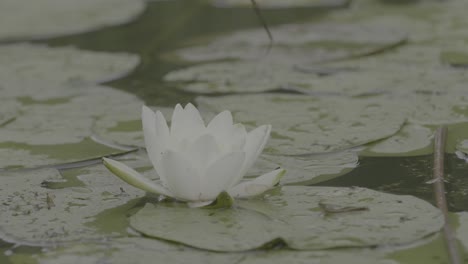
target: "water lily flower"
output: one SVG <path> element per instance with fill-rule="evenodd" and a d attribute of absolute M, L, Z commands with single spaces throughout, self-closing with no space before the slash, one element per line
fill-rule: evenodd
<path fill-rule="evenodd" d="M 174 109 L 170 129 L 168 126 L 166 120 L 160 111 L 154 112 L 149 107 L 143 106 L 142 113 L 142 120 L 145 143 L 149 158 L 160 180 L 152 181 L 126 165 L 120 162 L 107 158 L 103 158 L 105 166 L 116 175 L 128 183 L 147 192 L 154 193 L 174 198 L 178 200 L 188 202 L 190 206 L 195 207 L 207 205 L 213 202 L 221 192 L 227 192 L 232 198 L 243 198 L 258 195 L 268 190 L 278 183 L 285 171 L 280 168 L 248 181 L 243 181 L 244 176 L 263 150 L 270 134 L 271 125 L 264 125 L 256 128 L 248 133 L 242 124 L 233 124 L 232 114 L 228 111 L 223 111 L 211 120 L 206 127 L 198 110 L 191 104 L 187 104 L 184 109 L 179 103 Z"/>

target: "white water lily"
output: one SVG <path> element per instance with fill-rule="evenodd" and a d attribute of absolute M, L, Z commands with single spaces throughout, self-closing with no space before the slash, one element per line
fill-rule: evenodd
<path fill-rule="evenodd" d="M 206 127 L 198 110 L 190 103 L 184 108 L 178 103 L 173 113 L 171 127 L 168 127 L 166 120 L 160 111 L 154 112 L 149 107 L 143 106 L 142 113 L 142 121 L 146 148 L 152 164 L 161 181 L 152 181 L 124 164 L 107 158 L 103 158 L 105 166 L 116 175 L 128 183 L 145 191 L 162 195 L 188 202 L 190 206 L 201 206 L 209 204 L 215 200 L 219 194 L 225 191 L 232 197 L 239 198 L 254 196 L 262 193 L 276 185 L 285 172 L 283 169 L 277 169 L 249 181 L 242 181 L 244 176 L 263 150 L 270 134 L 271 125 L 263 125 L 247 133 L 242 124 L 233 124 L 232 116 L 229 111 L 223 111 L 211 120 Z"/>

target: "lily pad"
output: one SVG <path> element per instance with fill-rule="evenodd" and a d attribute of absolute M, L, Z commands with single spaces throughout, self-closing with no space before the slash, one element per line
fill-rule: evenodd
<path fill-rule="evenodd" d="M 281 180 L 281 184 L 292 185 L 308 185 L 328 180 L 342 175 L 349 172 L 359 165 L 357 151 L 343 151 L 339 152 L 307 155 L 301 156 L 286 156 L 262 154 L 254 166 L 247 174 L 256 177 L 268 171 L 274 170 L 278 167 L 284 168 L 287 172 Z"/>
<path fill-rule="evenodd" d="M 338 59 L 368 54 L 397 45 L 406 39 L 406 31 L 398 24 L 382 21 L 378 18 L 373 18 L 343 23 L 331 21 L 319 23 L 289 24 L 269 28 L 275 36 L 275 45 L 267 57 L 287 62 L 322 61 Z M 215 38 L 211 43 L 183 49 L 176 51 L 176 55 L 180 58 L 187 61 L 204 61 L 226 59 L 258 59 L 265 54 L 270 44 L 268 38 L 264 37 L 264 28 L 240 31 Z"/>
<path fill-rule="evenodd" d="M 84 264 L 105 262 L 118 264 L 135 263 L 211 263 L 241 264 L 258 263 L 277 263 L 285 261 L 289 263 L 310 263 L 333 264 L 337 263 L 364 264 L 394 264 L 389 260 L 384 258 L 382 253 L 360 250 L 310 251 L 277 250 L 239 253 L 219 253 L 199 250 L 156 240 L 140 237 L 123 238 L 113 239 L 107 242 L 97 243 L 76 244 L 56 249 L 51 249 L 47 252 L 35 256 L 15 255 L 10 257 L 12 264 L 22 263 L 75 264 Z"/>
<path fill-rule="evenodd" d="M 0 239 L 22 245 L 48 246 L 61 244 L 72 241 L 98 241 L 107 237 L 117 236 L 116 230 L 112 230 L 113 233 L 103 232 L 91 224 L 95 221 L 107 221 L 107 225 L 116 220 L 116 215 L 110 214 L 97 217 L 103 211 L 127 204 L 132 200 L 144 195 L 143 191 L 129 187 L 110 173 L 103 165 L 99 165 L 80 170 L 69 171 L 60 173 L 54 169 L 43 169 L 24 172 L 2 172 L 0 176 L 0 197 L 3 203 L 0 212 L 2 216 L 2 223 L 0 229 Z M 105 220 L 98 217 L 107 217 Z"/>
<path fill-rule="evenodd" d="M 283 63 L 267 60 L 262 60 L 258 62 L 246 61 L 213 63 L 197 65 L 183 69 L 173 71 L 164 76 L 164 81 L 177 82 L 179 87 L 184 90 L 199 93 L 247 92 L 259 92 L 277 89 L 293 87 L 301 87 L 305 85 L 309 85 L 310 81 L 316 77 L 312 75 L 299 72 L 294 70 L 292 65 L 282 62 Z"/>
<path fill-rule="evenodd" d="M 263 9 L 266 8 L 270 9 L 283 8 L 288 8 L 311 7 L 329 7 L 340 6 L 348 4 L 351 0 L 265 0 L 257 0 L 257 4 Z M 211 0 L 215 6 L 220 7 L 243 7 L 252 8 L 252 3 L 248 0 Z"/>
<path fill-rule="evenodd" d="M 259 92 L 280 89 L 292 90 L 311 95 L 335 95 L 354 96 L 380 94 L 405 94 L 413 92 L 436 93 L 459 92 L 465 91 L 465 84 L 468 80 L 468 74 L 464 71 L 441 65 L 439 61 L 439 56 L 445 49 L 436 45 L 416 46 L 402 47 L 396 51 L 385 53 L 379 56 L 370 56 L 352 60 L 321 64 L 309 63 L 285 59 L 280 60 L 268 57 L 258 61 L 219 62 L 196 65 L 170 72 L 163 77 L 165 81 L 175 83 L 178 88 L 197 93 L 254 92 Z"/>
<path fill-rule="evenodd" d="M 67 96 L 85 93 L 81 87 L 114 80 L 122 77 L 134 70 L 140 61 L 139 56 L 126 53 L 111 53 L 80 50 L 73 47 L 56 47 L 52 48 L 44 45 L 23 44 L 0 45 L 0 91 L 3 97 L 30 97 L 37 100 L 58 100 Z"/>
<path fill-rule="evenodd" d="M 33 1 L 23 0 L 1 0 L 0 3 L 1 8 L 0 13 L 0 40 L 36 39 L 40 39 L 86 32 L 129 22 L 143 12 L 145 8 L 145 1 L 141 0 L 82 0 L 78 1 L 70 0 L 37 0 Z"/>
<path fill-rule="evenodd" d="M 432 153 L 433 149 L 433 129 L 418 125 L 407 124 L 396 134 L 390 137 L 374 143 L 369 144 L 365 150 L 359 153 L 360 155 L 369 156 L 414 156 Z"/>
<path fill-rule="evenodd" d="M 2 130 L 0 138 L 0 155 L 6 157 L 0 160 L 0 167 L 7 168 L 30 167 L 49 165 L 65 162 L 72 162 L 122 152 L 123 148 L 114 144 L 106 147 L 106 139 L 96 142 L 92 140 L 96 124 L 103 118 L 114 112 L 119 115 L 112 120 L 122 122 L 139 118 L 142 101 L 130 94 L 107 87 L 97 86 L 97 83 L 110 81 L 121 77 L 132 71 L 139 63 L 139 56 L 123 53 L 112 53 L 85 51 L 70 47 L 52 48 L 48 46 L 22 43 L 0 46 L 0 91 L 2 95 L 0 102 L 0 126 Z M 100 124 L 100 128 L 107 128 L 104 124 Z"/>
<path fill-rule="evenodd" d="M 105 155 L 114 154 L 128 149 L 112 145 L 108 147 L 92 140 L 95 124 L 99 123 L 101 117 L 125 111 L 139 116 L 142 102 L 134 96 L 108 87 L 95 86 L 93 87 L 80 87 L 79 89 L 82 94 L 63 98 L 55 102 L 39 101 L 28 98 L 23 98 L 21 111 L 11 122 L 2 126 L 2 133 L 0 137 L 0 152 L 12 150 L 17 159 L 7 159 L 0 162 L 3 167 L 29 167 L 54 164 L 58 162 L 69 162 L 98 157 Z M 122 115 L 113 119 L 121 121 L 134 120 L 136 116 Z M 27 155 L 21 158 L 22 154 Z M 47 155 L 50 158 L 44 159 Z M 71 87 L 63 87 L 66 89 Z"/>
<path fill-rule="evenodd" d="M 212 112 L 217 112 L 227 109 L 231 110 L 236 120 L 248 126 L 257 126 L 263 124 L 272 124 L 271 137 L 265 151 L 270 154 L 293 155 L 336 151 L 364 144 L 391 136 L 398 131 L 405 121 L 404 109 L 395 108 L 393 101 L 383 98 L 357 98 L 351 99 L 336 97 L 315 97 L 287 94 L 262 94 L 258 95 L 241 95 L 217 97 L 198 97 L 196 100 L 200 108 Z"/>
<path fill-rule="evenodd" d="M 443 224 L 443 218 L 438 209 L 423 201 L 411 196 L 400 196 L 382 193 L 362 188 L 311 187 L 288 186 L 273 190 L 256 199 L 236 201 L 238 208 L 227 210 L 189 209 L 169 203 L 148 204 L 130 219 L 130 225 L 145 235 L 214 251 L 239 251 L 255 249 L 280 240 L 293 249 L 304 250 L 312 250 L 345 247 L 367 247 L 381 245 L 396 245 L 412 242 L 439 231 Z"/>

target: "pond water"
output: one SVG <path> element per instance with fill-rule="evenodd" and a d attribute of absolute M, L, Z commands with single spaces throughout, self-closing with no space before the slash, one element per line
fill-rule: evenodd
<path fill-rule="evenodd" d="M 445 169 L 447 198 L 464 261 L 468 263 L 468 182 L 468 162 L 460 158 L 468 149 L 468 76 L 467 19 L 462 10 L 468 6 L 463 0 L 440 1 L 380 1 L 376 0 L 332 1 L 292 1 L 284 8 L 268 8 L 265 1 L 259 1 L 274 38 L 273 48 L 268 51 L 269 39 L 250 5 L 220 8 L 201 0 L 148 1 L 146 8 L 129 23 L 66 36 L 48 33 L 29 44 L 16 44 L 29 37 L 4 37 L 0 29 L 0 93 L 5 94 L 0 107 L 0 170 L 3 187 L 0 232 L 0 263 L 131 263 L 139 255 L 142 262 L 153 261 L 152 251 L 165 252 L 157 256 L 161 263 L 192 260 L 196 263 L 261 263 L 274 260 L 298 262 L 314 259 L 328 263 L 432 263 L 449 263 L 437 224 L 428 220 L 438 217 L 423 206 L 415 205 L 414 218 L 427 218 L 419 224 L 428 228 L 393 229 L 394 222 L 379 225 L 381 236 L 362 237 L 357 230 L 324 240 L 291 236 L 279 242 L 262 233 L 224 244 L 210 245 L 218 233 L 206 238 L 207 245 L 145 228 L 147 215 L 155 214 L 147 203 L 157 203 L 156 199 L 109 176 L 109 172 L 98 164 L 102 155 L 116 155 L 149 177 L 153 177 L 143 150 L 134 151 L 143 146 L 139 116 L 141 103 L 160 109 L 168 118 L 175 104 L 196 103 L 206 119 L 225 109 L 232 110 L 236 121 L 245 123 L 248 129 L 267 123 L 273 124 L 272 138 L 263 155 L 248 176 L 256 176 L 279 165 L 289 170 L 282 183 L 287 185 L 284 196 L 272 193 L 271 203 L 285 203 L 295 210 L 316 210 L 302 207 L 300 198 L 310 194 L 301 186 L 362 187 L 387 193 L 410 195 L 435 205 L 431 183 L 433 163 L 432 149 L 434 129 L 441 125 L 449 126 Z M 303 219 L 300 211 L 276 211 L 253 202 L 240 202 L 241 207 L 293 226 L 308 228 L 313 224 Z M 186 213 L 177 205 L 168 205 L 168 223 Z M 260 224 L 258 217 L 239 212 L 240 225 Z M 30 47 L 37 44 L 57 48 L 44 58 Z M 348 207 L 356 208 L 362 201 L 382 198 L 373 194 L 353 201 Z M 402 241 L 387 243 L 392 232 L 401 232 Z M 273 250 L 247 251 L 269 243 L 276 245 Z M 351 218 L 345 226 L 324 234 L 354 229 Z M 163 222 L 161 226 L 176 230 L 184 224 L 172 225 Z M 149 237 L 178 242 L 189 247 L 167 243 Z M 30 72 L 37 76 L 28 77 L 30 67 L 41 68 Z M 213 231 L 220 225 L 202 225 Z M 406 238 L 407 229 L 414 231 L 414 236 Z M 72 62 L 74 57 L 84 56 L 81 62 Z M 12 60 L 15 72 L 7 71 Z M 216 219 L 225 224 L 230 221 L 221 217 Z M 143 239 L 135 235 L 137 231 L 146 235 Z M 57 59 L 59 48 L 65 57 Z M 370 225 L 384 220 L 376 217 Z M 9 2 L 0 0 L 0 9 Z M 83 51 L 103 52 L 86 55 Z M 345 246 L 351 249 L 327 249 Z M 303 250 L 291 253 L 288 248 Z"/>

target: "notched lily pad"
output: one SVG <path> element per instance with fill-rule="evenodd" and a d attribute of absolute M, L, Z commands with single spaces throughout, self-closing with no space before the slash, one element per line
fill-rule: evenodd
<path fill-rule="evenodd" d="M 270 191 L 263 196 L 255 199 L 236 201 L 237 208 L 217 210 L 203 209 L 190 209 L 166 203 L 148 204 L 130 219 L 131 226 L 145 235 L 214 251 L 241 251 L 255 249 L 279 239 L 283 241 L 292 249 L 305 250 L 312 250 L 345 247 L 365 247 L 381 245 L 397 245 L 412 242 L 439 231 L 443 224 L 443 218 L 439 210 L 426 202 L 411 196 L 400 196 L 382 193 L 362 188 L 306 187 L 286 186 Z M 364 207 L 368 209 L 328 214 L 319 206 L 324 203 L 344 207 Z"/>
<path fill-rule="evenodd" d="M 312 97 L 300 95 L 276 94 L 262 94 L 260 95 L 241 95 L 217 97 L 198 97 L 196 100 L 200 108 L 206 111 L 219 112 L 225 109 L 230 109 L 237 121 L 253 127 L 264 124 L 272 124 L 272 130 L 271 137 L 266 148 L 267 153 L 284 155 L 305 154 L 336 151 L 367 143 L 391 136 L 398 131 L 405 121 L 404 109 L 397 109 L 391 100 L 368 98 L 358 98 L 352 99 L 332 97 Z"/>
<path fill-rule="evenodd" d="M 103 166 L 99 165 L 80 170 L 68 172 L 64 177 L 54 169 L 43 169 L 24 172 L 2 172 L 0 176 L 0 197 L 2 204 L 0 211 L 2 218 L 2 224 L 0 228 L 0 239 L 22 245 L 46 246 L 57 245 L 72 241 L 93 241 L 117 235 L 117 233 L 102 232 L 91 223 L 96 220 L 113 222 L 117 216 L 112 214 L 100 216 L 108 219 L 97 219 L 99 214 L 105 210 L 124 205 L 133 199 L 143 196 L 144 192 L 134 188 L 130 188 L 124 183 L 109 173 Z"/>
<path fill-rule="evenodd" d="M 78 1 L 70 0 L 37 0 L 33 1 L 23 0 L 1 0 L 0 3 L 1 8 L 0 13 L 0 40 L 37 39 L 47 38 L 64 35 L 76 34 L 125 23 L 130 21 L 144 11 L 145 7 L 145 1 L 141 0 L 82 0 Z"/>
<path fill-rule="evenodd" d="M 268 57 L 290 62 L 320 61 L 340 59 L 372 53 L 402 43 L 406 38 L 406 31 L 397 23 L 390 23 L 386 20 L 382 21 L 378 18 L 362 19 L 344 23 L 333 21 L 329 21 L 321 23 L 291 24 L 283 25 L 270 28 L 275 37 L 275 45 Z M 176 55 L 180 58 L 187 61 L 204 61 L 226 59 L 257 59 L 264 55 L 270 44 L 269 39 L 265 37 L 264 28 L 251 30 L 239 31 L 215 38 L 211 43 L 183 49 L 176 51 Z"/>

